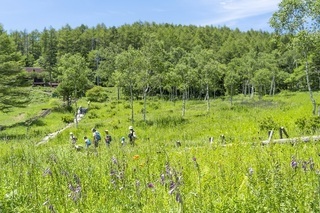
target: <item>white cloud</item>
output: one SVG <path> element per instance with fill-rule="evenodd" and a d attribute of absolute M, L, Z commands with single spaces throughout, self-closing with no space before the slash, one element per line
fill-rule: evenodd
<path fill-rule="evenodd" d="M 253 17 L 269 13 L 272 13 L 277 10 L 279 4 L 282 0 L 224 0 L 216 1 L 204 0 L 200 0 L 201 4 L 204 4 L 207 8 L 210 7 L 212 14 L 214 14 L 212 18 L 204 21 L 201 25 L 232 25 L 241 19 Z"/>

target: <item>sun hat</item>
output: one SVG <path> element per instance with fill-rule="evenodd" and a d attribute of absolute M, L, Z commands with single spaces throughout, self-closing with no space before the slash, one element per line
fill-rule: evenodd
<path fill-rule="evenodd" d="M 108 130 L 105 130 L 105 132 L 108 132 Z"/>
<path fill-rule="evenodd" d="M 70 131 L 70 135 L 73 135 L 72 131 L 71 133 Z"/>
<path fill-rule="evenodd" d="M 129 126 L 129 130 L 132 130 L 134 128 L 131 126 Z"/>

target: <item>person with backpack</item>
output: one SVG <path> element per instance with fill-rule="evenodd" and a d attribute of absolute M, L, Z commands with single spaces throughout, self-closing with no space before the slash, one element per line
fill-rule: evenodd
<path fill-rule="evenodd" d="M 130 144 L 134 146 L 135 145 L 136 135 L 135 131 L 134 131 L 132 126 L 129 126 L 129 132 L 128 136 Z"/>
<path fill-rule="evenodd" d="M 122 137 L 121 140 L 121 145 L 124 146 L 125 144 L 125 137 Z"/>
<path fill-rule="evenodd" d="M 85 144 L 86 148 L 90 148 L 88 147 L 92 144 L 91 143 L 90 139 L 85 136 L 84 135 Z"/>
<path fill-rule="evenodd" d="M 99 132 L 94 128 L 92 129 L 93 135 L 94 145 L 96 149 L 99 145 L 99 143 L 101 139 L 101 136 Z"/>
<path fill-rule="evenodd" d="M 112 136 L 109 134 L 108 130 L 105 130 L 105 135 L 106 133 L 105 139 L 106 145 L 109 146 L 112 140 Z"/>
<path fill-rule="evenodd" d="M 77 139 L 71 131 L 70 133 L 70 140 L 73 146 L 75 143 L 76 145 Z"/>

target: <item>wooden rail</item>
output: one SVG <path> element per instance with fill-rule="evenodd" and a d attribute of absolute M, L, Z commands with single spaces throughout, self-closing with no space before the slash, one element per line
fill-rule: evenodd
<path fill-rule="evenodd" d="M 320 136 L 318 135 L 316 136 L 307 136 L 291 138 L 279 139 L 271 140 L 267 140 L 260 142 L 263 144 L 261 145 L 266 145 L 272 143 L 290 143 L 303 142 L 318 141 L 320 140 Z"/>

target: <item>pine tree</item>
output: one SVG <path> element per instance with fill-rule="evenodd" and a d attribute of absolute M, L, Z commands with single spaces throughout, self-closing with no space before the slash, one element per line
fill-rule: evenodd
<path fill-rule="evenodd" d="M 29 91 L 24 86 L 28 85 L 28 81 L 27 74 L 23 69 L 23 58 L 20 52 L 16 52 L 16 48 L 15 44 L 11 38 L 10 38 L 0 25 L 0 111 L 6 111 L 13 107 L 20 107 L 25 105 L 28 101 L 28 95 Z"/>

